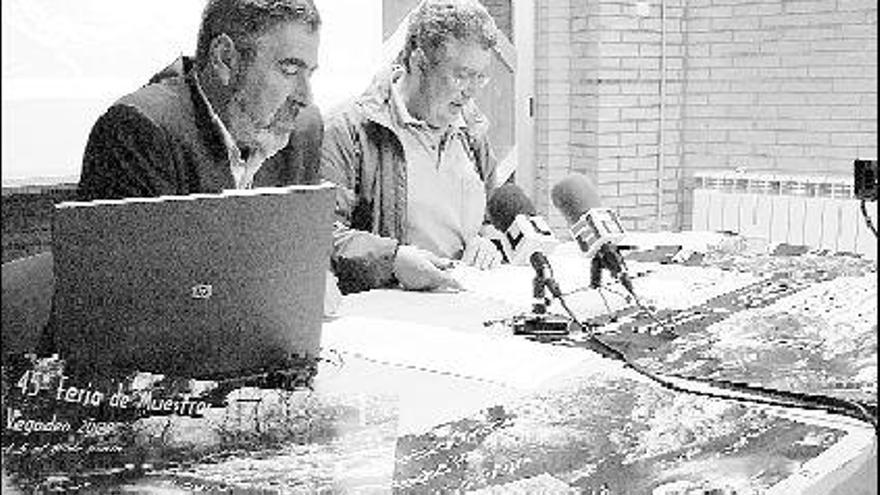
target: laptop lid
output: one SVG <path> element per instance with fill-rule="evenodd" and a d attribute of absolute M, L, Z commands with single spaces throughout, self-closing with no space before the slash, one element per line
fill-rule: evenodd
<path fill-rule="evenodd" d="M 334 203 L 333 185 L 328 184 L 228 191 L 215 194 L 62 203 L 56 206 L 53 224 L 53 248 L 55 260 L 57 345 L 70 370 L 101 374 L 113 370 L 137 370 L 193 378 L 218 378 L 282 368 L 293 357 L 316 356 L 319 347 L 325 285 L 331 250 Z"/>

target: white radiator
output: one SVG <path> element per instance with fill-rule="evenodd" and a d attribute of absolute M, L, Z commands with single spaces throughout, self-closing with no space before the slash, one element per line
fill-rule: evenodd
<path fill-rule="evenodd" d="M 718 172 L 696 172 L 693 198 L 692 225 L 693 230 L 722 230 L 736 232 L 748 237 L 758 237 L 773 242 L 802 245 L 839 252 L 859 253 L 873 260 L 877 260 L 877 239 L 867 226 L 860 209 L 859 201 L 853 195 L 853 177 L 790 175 L 726 171 Z M 877 227 L 877 202 L 867 202 L 866 207 L 873 224 Z"/>

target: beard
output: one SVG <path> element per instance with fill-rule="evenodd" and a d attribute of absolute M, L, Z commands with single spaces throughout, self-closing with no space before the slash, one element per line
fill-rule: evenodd
<path fill-rule="evenodd" d="M 262 125 L 249 113 L 240 97 L 236 95 L 230 103 L 228 115 L 230 122 L 229 131 L 237 145 L 242 149 L 247 148 L 253 153 L 267 159 L 272 156 L 288 145 L 293 129 L 293 120 L 298 113 L 298 109 L 285 110 L 282 106 L 275 114 L 268 125 Z"/>

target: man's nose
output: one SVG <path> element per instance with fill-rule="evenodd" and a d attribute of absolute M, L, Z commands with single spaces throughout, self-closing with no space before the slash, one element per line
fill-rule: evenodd
<path fill-rule="evenodd" d="M 312 95 L 310 77 L 305 75 L 298 78 L 290 98 L 293 102 L 302 106 L 306 106 L 311 104 L 313 99 Z"/>

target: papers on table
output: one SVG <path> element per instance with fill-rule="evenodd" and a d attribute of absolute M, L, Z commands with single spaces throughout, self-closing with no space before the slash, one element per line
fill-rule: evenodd
<path fill-rule="evenodd" d="M 463 332 L 440 327 L 391 320 L 357 317 L 344 317 L 324 324 L 322 338 L 322 348 L 335 350 L 343 355 L 354 356 L 393 366 L 402 367 L 471 380 L 488 382 L 518 389 L 533 389 L 580 363 L 590 360 L 597 361 L 597 370 L 606 369 L 610 362 L 587 350 L 538 343 L 515 337 Z M 598 361 L 603 361 L 605 365 L 599 366 Z"/>

